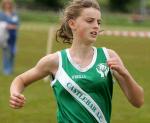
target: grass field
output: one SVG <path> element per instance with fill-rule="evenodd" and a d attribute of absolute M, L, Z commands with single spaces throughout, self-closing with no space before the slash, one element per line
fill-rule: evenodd
<path fill-rule="evenodd" d="M 133 17 L 132 19 L 133 14 L 131 13 L 126 14 L 124 13 L 114 13 L 114 12 L 112 13 L 108 11 L 106 11 L 102 9 L 101 11 L 102 13 L 102 25 L 113 26 L 111 25 L 120 26 L 120 25 L 124 27 L 124 28 L 127 27 L 135 28 L 139 27 L 142 28 L 144 27 L 145 29 L 149 29 L 150 25 L 150 16 L 145 16 L 145 18 L 143 22 L 139 23 L 135 23 L 132 21 Z M 55 23 L 55 24 L 59 23 L 62 18 L 62 10 L 57 12 L 49 11 L 42 11 L 38 10 L 40 11 L 30 10 L 19 10 L 19 16 L 21 21 L 24 22 L 30 22 L 35 23 L 35 22 L 39 23 L 43 22 L 41 23 Z"/>
<path fill-rule="evenodd" d="M 16 62 L 15 73 L 10 76 L 5 76 L 0 72 L 0 123 L 56 123 L 56 105 L 53 93 L 50 87 L 49 82 L 45 82 L 41 80 L 33 84 L 26 89 L 24 93 L 27 99 L 26 104 L 24 108 L 19 110 L 14 110 L 8 107 L 9 93 L 9 87 L 11 82 L 15 76 L 30 68 L 34 66 L 39 59 L 44 56 L 46 52 L 47 32 L 49 28 L 49 25 L 37 25 L 32 23 L 29 25 L 24 24 L 21 28 L 18 39 L 18 49 L 16 58 Z M 143 87 L 145 91 L 145 103 L 143 107 L 139 109 L 134 108 L 130 105 L 121 91 L 116 82 L 114 88 L 113 105 L 112 114 L 112 118 L 111 123 L 150 123 L 150 95 L 149 97 L 150 91 L 149 89 L 150 85 L 149 81 L 150 76 L 149 72 L 150 68 L 150 39 L 144 38 L 136 38 L 110 37 L 100 36 L 95 44 L 98 48 L 103 46 L 114 49 L 122 58 L 126 66 L 137 81 Z M 69 46 L 65 45 L 55 42 L 53 48 L 53 52 L 58 50 Z"/>

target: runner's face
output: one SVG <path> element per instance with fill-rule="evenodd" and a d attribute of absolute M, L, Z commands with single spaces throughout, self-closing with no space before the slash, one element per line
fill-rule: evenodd
<path fill-rule="evenodd" d="M 92 42 L 96 41 L 96 39 L 98 35 L 100 30 L 100 26 L 101 16 L 100 11 L 94 8 L 87 8 L 83 10 L 82 10 L 81 14 L 75 21 L 75 38 L 77 38 L 79 40 L 88 42 Z"/>

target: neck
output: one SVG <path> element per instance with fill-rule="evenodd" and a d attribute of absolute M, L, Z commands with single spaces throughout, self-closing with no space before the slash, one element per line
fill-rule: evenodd
<path fill-rule="evenodd" d="M 77 41 L 73 41 L 73 43 L 70 49 L 70 55 L 71 53 L 74 57 L 75 56 L 79 58 L 83 58 L 82 59 L 94 53 L 93 52 L 92 44 L 89 44 L 81 43 Z"/>

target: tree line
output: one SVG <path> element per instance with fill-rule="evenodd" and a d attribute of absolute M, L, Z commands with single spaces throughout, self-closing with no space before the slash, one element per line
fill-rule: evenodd
<path fill-rule="evenodd" d="M 34 9 L 42 8 L 43 9 L 49 9 L 56 10 L 56 11 L 64 7 L 68 1 L 71 1 L 69 0 L 15 0 L 15 1 L 18 5 L 22 7 L 22 6 Z M 141 6 L 139 5 L 141 0 L 98 0 L 98 2 L 99 2 L 101 6 L 103 6 L 102 1 L 106 2 L 105 3 L 105 7 L 109 8 L 112 11 L 126 12 L 130 12 L 135 9 L 135 7 Z"/>

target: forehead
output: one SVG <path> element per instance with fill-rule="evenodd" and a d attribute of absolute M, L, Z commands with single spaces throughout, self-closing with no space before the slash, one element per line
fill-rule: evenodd
<path fill-rule="evenodd" d="M 92 8 L 86 8 L 82 10 L 80 16 L 87 18 L 88 17 L 92 18 L 101 19 L 101 15 L 100 11 L 96 9 L 91 7 Z"/>

